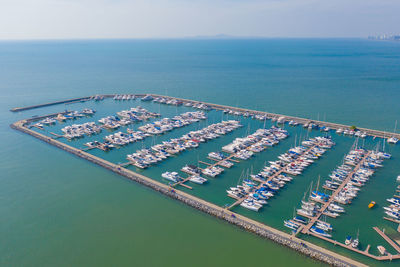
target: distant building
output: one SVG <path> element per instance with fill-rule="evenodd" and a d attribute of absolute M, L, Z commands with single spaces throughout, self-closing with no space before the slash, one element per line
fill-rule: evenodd
<path fill-rule="evenodd" d="M 382 34 L 384 35 L 368 36 L 368 39 L 379 40 L 385 40 L 400 41 L 400 36 L 398 33 L 397 35 L 395 34 L 390 35 L 386 34 Z"/>

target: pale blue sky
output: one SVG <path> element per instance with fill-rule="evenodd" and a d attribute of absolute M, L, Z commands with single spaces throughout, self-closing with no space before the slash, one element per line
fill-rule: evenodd
<path fill-rule="evenodd" d="M 400 17 L 400 0 L 249 0 L 245 1 L 235 0 L 98 0 L 0 0 L 0 39 L 37 39 L 80 38 L 167 38 L 223 34 L 238 36 L 283 37 L 364 37 L 370 35 L 384 33 L 399 33 Z"/>

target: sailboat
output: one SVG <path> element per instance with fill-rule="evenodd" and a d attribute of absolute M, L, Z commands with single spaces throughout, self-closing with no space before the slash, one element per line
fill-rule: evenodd
<path fill-rule="evenodd" d="M 396 144 L 399 140 L 399 139 L 393 136 L 392 137 L 387 139 L 387 142 L 392 144 Z M 397 119 L 395 123 L 394 133 L 396 133 L 397 123 Z"/>
<path fill-rule="evenodd" d="M 359 242 L 359 229 L 357 233 L 357 238 L 355 239 L 351 242 L 351 246 L 354 248 L 358 248 Z"/>

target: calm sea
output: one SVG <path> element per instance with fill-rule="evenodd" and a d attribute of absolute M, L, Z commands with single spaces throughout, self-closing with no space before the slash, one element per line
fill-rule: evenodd
<path fill-rule="evenodd" d="M 109 172 L 9 128 L 9 124 L 19 119 L 66 109 L 80 109 L 88 105 L 54 106 L 15 114 L 8 111 L 11 107 L 42 103 L 54 100 L 104 93 L 157 93 L 224 104 L 384 130 L 393 131 L 396 120 L 400 120 L 400 43 L 371 41 L 358 39 L 266 39 L 262 40 L 153 40 L 0 42 L 0 235 L 0 266 L 58 266 L 67 265 L 92 266 L 130 265 L 141 266 L 233 266 L 242 265 L 311 266 L 320 264 L 281 246 L 247 233 Z M 337 228 L 333 237 L 342 242 L 347 234 L 355 235 L 359 228 L 362 247 L 371 244 L 371 252 L 376 253 L 376 245 L 384 243 L 370 227 L 375 226 L 385 227 L 392 231 L 395 226 L 382 220 L 384 200 L 393 194 L 396 176 L 400 173 L 400 150 L 393 146 L 386 146 L 393 156 L 366 187 L 344 216 L 330 222 Z M 326 177 L 350 148 L 355 139 L 333 135 L 338 145 L 286 189 L 259 214 L 237 209 L 236 211 L 283 230 L 282 219 L 289 218 L 311 181 L 316 181 L 319 175 Z M 301 129 L 290 128 L 291 137 L 272 149 L 232 170 L 204 187 L 195 187 L 192 193 L 220 205 L 230 201 L 224 193 L 225 188 L 236 184 L 242 170 L 253 168 L 257 172 L 266 160 L 271 160 L 294 144 L 294 137 L 307 134 Z M 216 141 L 182 157 L 173 159 L 144 173 L 157 179 L 163 170 L 175 170 L 184 164 L 183 158 L 193 162 L 238 136 L 244 135 L 248 128 L 244 127 L 225 139 Z M 168 115 L 180 114 L 185 109 L 133 102 L 116 105 L 111 101 L 87 104 L 99 111 L 97 116 L 108 115 L 127 107 L 141 104 L 150 110 Z M 126 154 L 134 151 L 141 143 L 104 155 L 101 151 L 92 152 L 115 162 L 123 161 Z M 364 209 L 371 199 L 377 200 L 378 205 L 372 212 Z M 327 247 L 374 265 L 375 263 L 321 243 Z M 221 114 L 209 113 L 209 123 L 221 120 Z M 263 125 L 259 122 L 242 122 L 253 130 Z M 179 136 L 198 125 L 172 132 L 172 136 Z M 367 140 L 366 146 L 373 147 L 379 141 Z M 147 145 L 170 137 L 166 136 L 156 140 L 147 140 Z"/>

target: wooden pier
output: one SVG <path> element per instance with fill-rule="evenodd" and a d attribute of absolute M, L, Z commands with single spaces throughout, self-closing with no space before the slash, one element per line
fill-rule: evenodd
<path fill-rule="evenodd" d="M 44 128 L 37 125 L 32 125 L 29 127 L 33 127 L 36 128 L 40 130 L 44 130 Z"/>
<path fill-rule="evenodd" d="M 383 217 L 383 219 L 390 221 L 395 223 L 400 224 L 400 221 L 393 218 L 387 217 Z"/>
<path fill-rule="evenodd" d="M 373 228 L 380 236 L 384 238 L 386 242 L 388 242 L 399 254 L 400 252 L 400 247 L 391 239 L 382 231 L 377 227 L 373 227 Z"/>
<path fill-rule="evenodd" d="M 172 187 L 177 187 L 175 186 L 180 185 L 189 189 L 193 189 L 193 188 L 185 184 L 184 183 L 190 180 L 191 175 L 190 175 L 185 179 L 184 179 L 181 177 L 180 177 L 182 180 L 173 184 L 172 183 Z"/>
<path fill-rule="evenodd" d="M 201 161 L 198 162 L 206 165 L 209 166 L 213 165 L 213 164 Z"/>
<path fill-rule="evenodd" d="M 60 135 L 53 132 L 51 132 L 49 133 L 53 135 L 57 138 L 61 138 L 65 136 L 64 135 Z"/>
<path fill-rule="evenodd" d="M 307 225 L 303 227 L 302 232 L 304 234 L 308 234 L 310 229 L 325 211 L 331 203 L 335 201 L 334 199 L 352 178 L 353 176 L 363 164 L 368 157 L 371 153 L 371 151 L 368 151 L 363 157 L 353 170 L 351 171 L 343 181 L 339 187 L 333 192 L 328 201 L 324 203 L 324 204 L 314 217 L 312 217 L 312 218 Z"/>
<path fill-rule="evenodd" d="M 185 184 L 184 183 L 190 180 L 191 176 L 190 174 L 188 177 L 184 179 L 181 177 L 179 177 L 183 179 L 182 180 L 171 185 L 173 187 L 177 187 L 175 186 L 180 185 L 189 189 L 193 189 L 193 188 Z"/>
<path fill-rule="evenodd" d="M 266 183 L 279 176 L 281 173 L 286 171 L 288 166 L 293 163 L 297 163 L 298 160 L 293 161 L 295 162 L 288 163 L 284 166 L 278 171 L 274 174 L 264 181 L 263 180 L 259 180 L 260 184 L 256 187 L 256 191 L 257 190 L 263 186 Z M 227 209 L 229 210 L 235 206 L 236 206 L 242 203 L 248 196 L 244 196 L 236 201 L 226 208 Z M 317 146 L 318 145 L 313 145 L 304 152 L 303 151 L 302 155 L 307 153 Z"/>
<path fill-rule="evenodd" d="M 218 165 L 225 168 L 230 168 L 234 165 L 227 167 L 229 166 L 225 166 L 221 163 L 227 159 L 220 160 L 209 157 L 206 157 L 209 159 L 217 162 L 217 166 Z M 198 162 L 204 163 L 206 162 L 202 162 L 200 161 Z M 229 160 L 232 161 L 232 158 Z M 206 164 L 208 164 L 207 162 Z M 212 165 L 211 163 L 210 165 Z"/>
<path fill-rule="evenodd" d="M 340 246 L 376 260 L 387 260 L 400 259 L 400 254 L 393 255 L 377 256 L 369 253 L 370 245 L 363 251 L 353 247 L 320 235 L 314 233 L 309 230 L 320 217 L 331 203 L 335 201 L 334 198 L 352 178 L 354 173 L 360 168 L 371 153 L 371 151 L 368 151 L 361 160 L 355 167 L 348 175 L 342 183 L 332 194 L 329 199 L 321 208 L 314 217 L 309 217 L 307 216 L 310 220 L 308 224 L 304 226 L 300 226 L 301 230 L 301 233 L 311 235 L 329 242 Z M 400 253 L 400 247 L 381 231 L 376 227 L 372 228 L 379 234 L 399 253 Z"/>
<path fill-rule="evenodd" d="M 208 157 L 210 159 L 216 161 L 213 164 L 207 163 L 200 161 L 198 162 L 209 165 L 211 168 L 216 166 L 219 165 L 220 167 L 220 163 L 223 161 L 227 160 L 228 161 L 232 161 L 239 162 L 241 161 L 233 160 L 233 158 L 236 154 L 237 153 L 234 153 L 230 154 L 230 155 L 226 157 L 221 160 L 215 159 Z M 246 150 L 249 146 L 245 148 Z"/>
<path fill-rule="evenodd" d="M 118 165 L 122 167 L 126 167 L 133 164 L 130 162 L 125 162 L 127 163 L 122 163 Z"/>
<path fill-rule="evenodd" d="M 350 245 L 346 245 L 343 243 L 318 235 L 314 233 L 310 232 L 309 234 L 316 237 L 326 241 L 335 245 L 337 245 L 362 255 L 372 258 L 376 260 L 383 261 L 387 260 L 400 259 L 400 254 L 396 255 L 377 256 L 369 253 L 369 251 L 370 245 L 368 245 L 366 250 L 362 250 L 355 248 L 354 248 Z"/>

